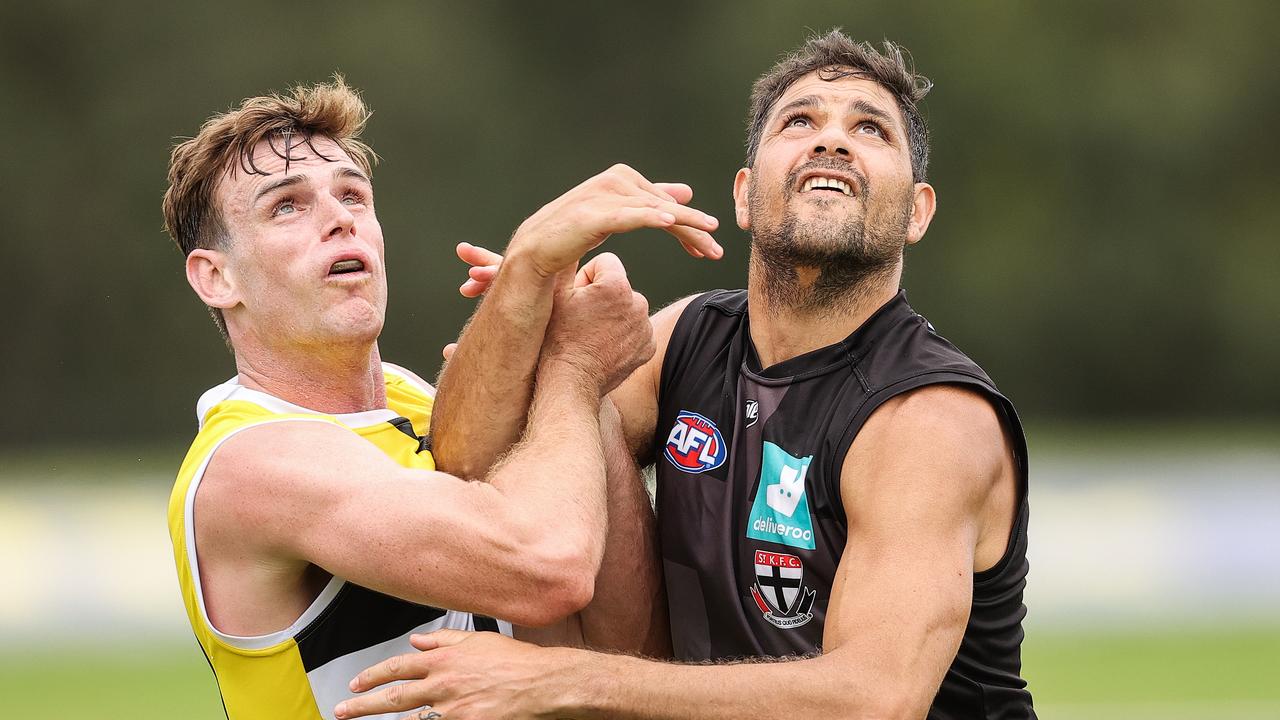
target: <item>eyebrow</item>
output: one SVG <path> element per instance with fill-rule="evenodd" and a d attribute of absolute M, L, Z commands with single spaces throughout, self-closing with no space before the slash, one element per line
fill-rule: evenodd
<path fill-rule="evenodd" d="M 365 173 L 358 169 L 353 167 L 344 166 L 339 168 L 335 172 L 335 177 L 342 178 L 351 178 L 363 181 L 367 184 L 372 185 L 371 179 Z"/>
<path fill-rule="evenodd" d="M 252 204 L 256 205 L 261 198 L 277 190 L 303 183 L 309 178 L 305 173 L 286 176 L 265 184 L 254 195 Z M 371 181 L 365 173 L 355 167 L 338 167 L 334 172 L 334 176 L 340 178 L 353 178 L 372 186 Z"/>
<path fill-rule="evenodd" d="M 808 107 L 815 107 L 819 109 L 825 109 L 826 105 L 824 101 L 819 97 L 814 95 L 808 95 L 796 99 L 779 109 L 777 115 L 782 117 L 788 114 L 793 110 Z"/>
<path fill-rule="evenodd" d="M 256 205 L 261 198 L 268 194 L 280 189 L 300 184 L 306 180 L 308 176 L 301 174 L 289 175 L 282 178 L 270 182 L 261 187 L 255 194 L 252 201 L 252 205 Z"/>
<path fill-rule="evenodd" d="M 864 99 L 858 99 L 851 104 L 851 109 L 856 113 L 860 113 L 873 118 L 887 125 L 896 127 L 897 123 L 894 117 L 877 106 Z"/>

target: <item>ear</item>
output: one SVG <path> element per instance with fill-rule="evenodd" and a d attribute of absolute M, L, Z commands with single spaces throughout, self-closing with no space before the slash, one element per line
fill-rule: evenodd
<path fill-rule="evenodd" d="M 219 251 L 208 249 L 195 249 L 186 258 L 186 273 L 189 284 L 204 303 L 210 307 L 226 310 L 239 304 L 239 293 L 233 275 L 229 272 L 227 255 Z"/>
<path fill-rule="evenodd" d="M 915 183 L 914 188 L 914 196 L 911 216 L 908 223 L 908 230 L 906 242 L 909 245 L 917 243 L 925 235 L 936 210 L 936 195 L 932 186 L 926 183 Z"/>
<path fill-rule="evenodd" d="M 749 196 L 751 177 L 751 169 L 743 168 L 736 173 L 733 186 L 733 195 L 735 206 L 735 217 L 737 225 L 744 230 L 750 230 Z"/>

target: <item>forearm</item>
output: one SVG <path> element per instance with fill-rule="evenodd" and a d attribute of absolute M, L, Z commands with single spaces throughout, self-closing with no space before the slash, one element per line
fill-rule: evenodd
<path fill-rule="evenodd" d="M 879 694 L 894 692 L 890 687 L 877 688 L 862 674 L 842 661 L 838 653 L 801 659 L 711 665 L 682 665 L 654 662 L 632 657 L 563 650 L 572 657 L 559 675 L 561 705 L 552 709 L 547 715 L 585 720 L 730 720 L 776 714 L 783 707 L 787 716 L 821 718 L 867 718 L 910 717 L 890 707 Z"/>
<path fill-rule="evenodd" d="M 511 500 L 528 522 L 556 526 L 555 540 L 567 548 L 578 548 L 589 555 L 592 575 L 598 570 L 605 534 L 605 470 L 597 417 L 600 398 L 589 377 L 563 362 L 548 362 L 539 368 L 535 392 L 523 438 L 487 476 L 486 480 Z"/>
<path fill-rule="evenodd" d="M 601 436 L 607 476 L 608 527 L 602 565 L 596 579 L 594 599 L 581 613 L 581 625 L 584 642 L 592 648 L 636 652 L 655 657 L 669 657 L 671 650 L 670 634 L 653 510 L 639 470 L 626 445 L 617 411 L 609 400 L 601 408 Z"/>
<path fill-rule="evenodd" d="M 551 312 L 556 278 L 544 276 L 514 248 L 491 288 L 462 333 L 456 350 L 440 374 L 431 425 L 433 452 L 438 467 L 457 476 L 474 479 L 484 477 L 499 457 L 521 438 L 529 410 L 540 349 Z"/>

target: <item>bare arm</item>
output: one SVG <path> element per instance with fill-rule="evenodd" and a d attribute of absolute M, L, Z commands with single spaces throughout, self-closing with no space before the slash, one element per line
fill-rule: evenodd
<path fill-rule="evenodd" d="M 502 639 L 440 632 L 414 640 L 427 653 L 399 658 L 396 675 L 380 664 L 359 676 L 361 690 L 397 677 L 426 677 L 397 693 L 417 703 L 428 702 L 454 720 L 467 720 L 503 708 L 508 717 L 547 716 L 585 718 L 739 718 L 757 715 L 767 708 L 785 707 L 796 717 L 851 718 L 923 718 L 963 635 L 971 599 L 972 581 L 986 509 L 997 490 L 1015 482 L 1012 455 L 995 412 L 985 400 L 965 390 L 931 386 L 886 403 L 866 424 L 845 461 L 842 488 L 851 531 L 828 610 L 824 655 L 801 660 L 705 666 L 681 666 L 560 648 L 541 649 Z M 500 652 L 505 669 L 503 681 L 491 677 L 482 692 L 464 681 L 472 662 L 489 666 Z M 350 701 L 339 718 L 387 708 L 376 694 Z M 512 676 L 520 677 L 519 691 L 512 692 Z M 767 701 L 759 694 L 760 687 L 770 688 Z"/>
<path fill-rule="evenodd" d="M 601 433 L 608 480 L 609 525 L 601 569 L 596 579 L 594 599 L 580 614 L 584 638 L 589 648 L 638 652 L 653 657 L 669 657 L 671 653 L 670 629 L 657 543 L 655 517 L 642 477 L 623 436 L 620 418 L 612 403 L 606 400 L 602 408 Z"/>
<path fill-rule="evenodd" d="M 666 307 L 651 318 L 656 349 L 654 356 L 625 379 L 602 407 L 601 432 L 607 471 L 609 520 L 605 552 L 597 579 L 594 600 L 576 616 L 567 618 L 560 627 L 534 630 L 518 627 L 517 637 L 544 645 L 566 645 L 607 650 L 638 652 L 647 656 L 663 658 L 671 655 L 671 638 L 653 508 L 638 463 L 652 462 L 652 441 L 657 413 L 657 395 L 663 358 L 674 324 L 689 300 L 685 299 Z"/>
<path fill-rule="evenodd" d="M 251 428 L 234 435 L 215 453 L 196 495 L 196 532 L 211 617 L 217 626 L 261 615 L 251 606 L 275 585 L 269 577 L 253 583 L 260 567 L 302 567 L 309 564 L 378 591 L 421 603 L 483 613 L 531 624 L 546 623 L 588 603 L 604 532 L 603 464 L 590 381 L 567 363 L 545 371 L 533 412 L 548 422 L 535 424 L 522 442 L 491 475 L 489 483 L 468 483 L 442 473 L 404 469 L 362 438 L 341 427 L 321 422 L 278 422 Z M 571 432 L 585 440 L 580 448 L 567 449 L 559 440 L 559 432 Z"/>
<path fill-rule="evenodd" d="M 448 475 L 402 468 L 353 432 L 322 422 L 280 422 L 250 428 L 230 438 L 215 454 L 197 493 L 197 533 L 206 588 L 218 596 L 218 588 L 242 583 L 262 568 L 316 567 L 383 592 L 419 602 L 499 616 L 521 624 L 545 624 L 582 608 L 591 598 L 605 542 L 606 492 L 598 417 L 601 398 L 654 352 L 644 299 L 632 291 L 622 272 L 604 270 L 555 295 L 556 314 L 548 328 L 529 425 L 523 440 L 489 474 L 487 483 L 467 483 Z M 610 317 L 613 322 L 588 334 L 598 314 Z M 228 593 L 230 604 L 253 593 Z M 268 579 L 256 584 L 267 588 L 281 584 Z"/>
<path fill-rule="evenodd" d="M 542 208 L 518 228 L 507 249 L 507 259 L 480 248 L 459 246 L 459 255 L 473 263 L 488 261 L 488 269 L 472 273 L 484 282 L 473 280 L 463 286 L 464 294 L 479 295 L 492 280 L 492 287 L 462 334 L 456 350 L 439 377 L 439 392 L 432 419 L 433 451 L 441 468 L 465 477 L 482 477 L 489 466 L 515 441 L 525 423 L 533 374 L 551 308 L 551 292 L 566 285 L 582 256 L 612 235 L 645 227 L 662 228 L 677 238 L 689 253 L 697 257 L 719 257 L 723 252 L 707 232 L 717 227 L 715 219 L 685 205 L 693 194 L 685 184 L 652 183 L 630 167 L 618 165 L 584 182 Z"/>
<path fill-rule="evenodd" d="M 503 267 L 488 294 L 463 330 L 458 347 L 440 373 L 431 422 L 433 454 L 439 467 L 464 478 L 484 478 L 492 464 L 515 443 L 523 432 L 533 391 L 534 373 L 552 307 L 553 293 L 557 285 L 557 276 L 544 276 L 521 257 L 521 251 L 513 241 L 513 260 Z M 459 247 L 459 253 L 486 251 Z"/>

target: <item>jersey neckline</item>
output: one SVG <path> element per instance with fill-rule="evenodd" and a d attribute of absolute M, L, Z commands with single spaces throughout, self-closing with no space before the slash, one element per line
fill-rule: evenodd
<path fill-rule="evenodd" d="M 197 425 L 202 428 L 211 410 L 220 403 L 232 400 L 241 400 L 257 405 L 271 412 L 279 414 L 295 414 L 331 417 L 350 427 L 364 427 L 391 420 L 399 417 L 396 412 L 388 408 L 381 408 L 351 413 L 325 413 L 292 403 L 265 392 L 250 388 L 240 383 L 238 374 L 224 382 L 204 392 L 197 403 Z M 388 371 L 384 368 L 384 374 Z"/>
<path fill-rule="evenodd" d="M 896 295 L 877 309 L 873 314 L 846 338 L 836 343 L 819 348 L 764 368 L 760 360 L 750 332 L 746 333 L 746 351 L 742 365 L 742 371 L 753 379 L 766 384 L 788 383 L 825 374 L 836 368 L 855 364 L 867 353 L 886 329 L 915 314 L 907 302 L 905 289 L 899 289 Z"/>

